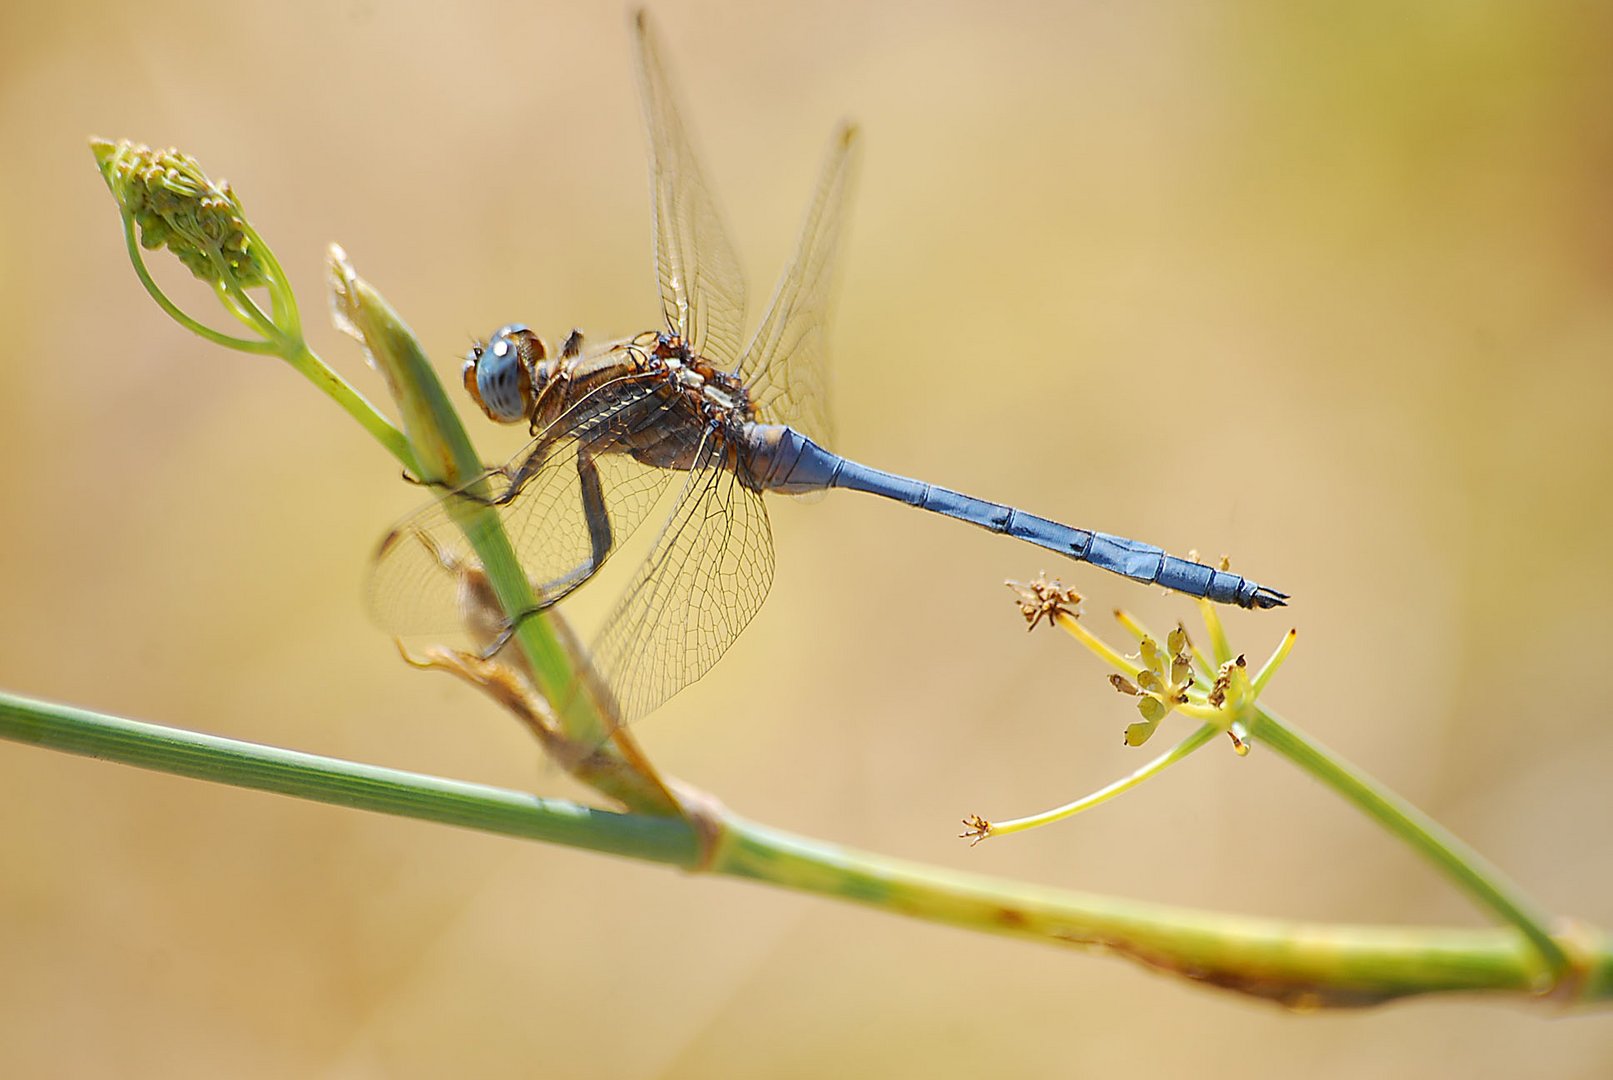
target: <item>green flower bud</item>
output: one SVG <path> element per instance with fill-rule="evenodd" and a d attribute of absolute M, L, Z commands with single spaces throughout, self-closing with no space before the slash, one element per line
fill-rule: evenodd
<path fill-rule="evenodd" d="M 228 279 L 243 289 L 269 284 L 269 274 L 260 259 L 238 200 L 225 181 L 215 182 L 206 176 L 196 159 L 175 149 L 159 150 L 125 140 L 114 143 L 96 138 L 90 142 L 102 176 L 123 211 L 138 226 L 140 245 L 149 251 L 166 247 L 199 279 L 213 283 Z"/>

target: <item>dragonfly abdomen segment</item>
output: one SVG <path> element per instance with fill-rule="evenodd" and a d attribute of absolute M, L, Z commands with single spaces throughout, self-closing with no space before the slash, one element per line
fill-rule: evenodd
<path fill-rule="evenodd" d="M 866 466 L 829 452 L 788 427 L 752 424 L 750 441 L 754 474 L 760 487 L 790 494 L 835 487 L 868 492 L 974 524 L 1143 583 L 1154 584 L 1221 603 L 1258 608 L 1282 606 L 1287 594 L 1261 586 L 1236 574 L 1173 556 L 1157 546 L 1113 535 L 1076 528 L 1014 508 Z"/>

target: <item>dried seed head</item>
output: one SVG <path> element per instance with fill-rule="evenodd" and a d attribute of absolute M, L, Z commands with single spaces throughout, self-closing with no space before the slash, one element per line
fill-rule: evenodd
<path fill-rule="evenodd" d="M 1043 574 L 1029 582 L 1023 583 L 1007 580 L 1004 584 L 1016 593 L 1019 610 L 1027 622 L 1027 630 L 1033 629 L 1045 619 L 1050 626 L 1058 615 L 1079 616 L 1079 607 L 1082 597 L 1075 590 L 1065 588 L 1057 579 L 1049 580 Z"/>
<path fill-rule="evenodd" d="M 974 846 L 991 835 L 992 828 L 991 823 L 978 815 L 972 815 L 961 822 L 966 826 L 967 831 L 959 835 L 959 838 L 970 840 L 970 847 Z"/>

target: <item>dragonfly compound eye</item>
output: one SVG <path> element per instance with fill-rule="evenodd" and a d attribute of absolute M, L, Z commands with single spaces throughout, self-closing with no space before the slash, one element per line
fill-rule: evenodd
<path fill-rule="evenodd" d="M 490 418 L 503 423 L 518 422 L 529 418 L 536 396 L 536 365 L 546 357 L 547 350 L 541 340 L 524 325 L 512 324 L 495 332 L 484 347 L 474 348 L 468 356 L 464 376 L 466 389 Z"/>

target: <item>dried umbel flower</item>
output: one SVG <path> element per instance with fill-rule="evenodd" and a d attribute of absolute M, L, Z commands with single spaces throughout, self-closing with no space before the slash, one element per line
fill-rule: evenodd
<path fill-rule="evenodd" d="M 1077 800 L 1035 815 L 1007 821 L 990 821 L 976 814 L 965 819 L 965 838 L 975 844 L 987 838 L 1047 824 L 1095 807 L 1155 776 L 1225 733 L 1238 755 L 1249 753 L 1249 732 L 1258 714 L 1256 701 L 1291 650 L 1297 634 L 1290 629 L 1258 674 L 1251 677 L 1244 655 L 1233 656 L 1215 605 L 1200 601 L 1212 655 L 1201 653 L 1181 624 L 1164 637 L 1164 645 L 1129 614 L 1117 610 L 1116 619 L 1137 641 L 1137 653 L 1128 655 L 1100 639 L 1081 623 L 1076 594 L 1056 581 L 1040 578 L 1026 583 L 1010 582 L 1021 614 L 1032 628 L 1044 621 L 1065 630 L 1116 671 L 1106 677 L 1115 691 L 1134 698 L 1141 719 L 1125 727 L 1125 744 L 1138 747 L 1150 740 L 1166 718 L 1176 712 L 1199 721 L 1199 728 L 1137 771 Z"/>

